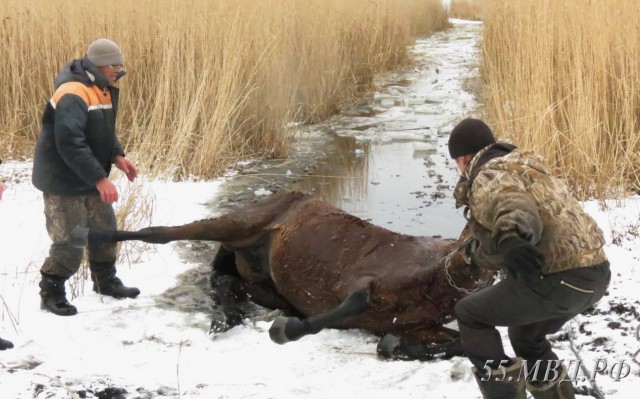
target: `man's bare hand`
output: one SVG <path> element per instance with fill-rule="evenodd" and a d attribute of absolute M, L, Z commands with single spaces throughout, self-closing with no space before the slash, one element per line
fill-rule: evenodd
<path fill-rule="evenodd" d="M 107 178 L 103 178 L 103 179 L 97 182 L 95 187 L 98 189 L 102 201 L 108 203 L 112 203 L 118 201 L 118 193 L 116 188 L 114 184 Z"/>
<path fill-rule="evenodd" d="M 124 172 L 130 182 L 132 183 L 137 176 L 137 170 L 135 166 L 128 160 L 121 155 L 119 155 L 114 158 L 114 163 L 117 168 Z"/>

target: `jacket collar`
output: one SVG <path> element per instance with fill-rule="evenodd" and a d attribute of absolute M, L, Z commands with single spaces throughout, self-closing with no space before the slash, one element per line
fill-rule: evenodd
<path fill-rule="evenodd" d="M 456 208 L 460 208 L 464 205 L 468 205 L 468 193 L 475 178 L 479 172 L 482 166 L 492 159 L 504 156 L 510 153 L 517 148 L 511 144 L 503 143 L 496 143 L 488 146 L 479 151 L 471 160 L 463 172 L 454 190 L 454 197 L 456 201 Z"/>
<path fill-rule="evenodd" d="M 94 85 L 98 86 L 101 90 L 105 90 L 110 87 L 109 82 L 100 72 L 100 70 L 85 56 L 84 58 L 72 60 L 72 61 L 65 65 L 55 78 L 55 87 L 58 88 L 61 84 L 73 81 L 79 82 L 89 86 Z M 119 79 L 126 73 L 122 70 L 118 75 L 117 79 Z"/>
<path fill-rule="evenodd" d="M 106 90 L 109 85 L 109 82 L 95 65 L 85 56 L 82 60 L 82 66 L 84 69 L 87 76 L 90 81 L 101 89 Z"/>

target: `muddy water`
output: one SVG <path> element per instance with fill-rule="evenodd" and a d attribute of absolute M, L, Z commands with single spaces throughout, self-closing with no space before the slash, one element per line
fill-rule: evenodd
<path fill-rule="evenodd" d="M 244 187 L 247 192 L 258 190 L 258 194 L 284 187 L 313 194 L 357 216 L 395 231 L 417 235 L 440 235 L 455 238 L 460 232 L 464 222 L 460 212 L 455 210 L 452 191 L 458 176 L 455 165 L 448 157 L 446 144 L 450 130 L 456 122 L 473 112 L 476 102 L 468 88 L 477 72 L 477 48 L 480 24 L 454 24 L 453 29 L 417 41 L 413 49 L 419 60 L 418 65 L 408 71 L 385 77 L 371 100 L 339 115 L 322 124 L 304 128 L 297 141 L 288 168 L 286 162 L 254 166 L 221 193 L 222 205 Z M 301 177 L 296 162 L 309 164 Z M 277 181 L 278 174 L 289 175 L 288 179 Z M 315 151 L 310 160 L 303 161 Z"/>
<path fill-rule="evenodd" d="M 371 99 L 345 111 L 322 124 L 302 127 L 294 142 L 290 156 L 286 159 L 271 160 L 267 162 L 246 162 L 238 165 L 238 173 L 226 182 L 216 198 L 212 198 L 209 204 L 213 217 L 281 190 L 297 190 L 313 194 L 357 216 L 394 231 L 415 235 L 437 235 L 457 238 L 464 224 L 461 211 L 455 209 L 452 192 L 459 173 L 448 156 L 447 147 L 448 134 L 456 122 L 476 111 L 477 103 L 471 91 L 477 75 L 478 42 L 481 25 L 461 23 L 444 32 L 417 41 L 413 49 L 419 62 L 410 69 L 386 76 L 377 83 L 378 89 Z M 175 298 L 185 294 L 182 288 L 191 286 L 189 296 L 194 299 L 193 285 L 201 286 L 210 272 L 208 262 L 212 259 L 214 248 L 206 242 L 183 248 L 183 255 L 190 260 L 200 262 L 203 266 L 184 274 L 182 283 L 164 295 L 168 306 L 204 309 L 212 305 L 208 299 L 194 300 L 192 305 L 176 305 Z M 201 287 L 203 295 L 208 292 L 208 287 Z"/>

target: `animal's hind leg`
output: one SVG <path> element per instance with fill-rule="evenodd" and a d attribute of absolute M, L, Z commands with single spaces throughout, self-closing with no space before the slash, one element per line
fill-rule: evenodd
<path fill-rule="evenodd" d="M 216 275 L 220 276 L 225 275 L 233 276 L 239 279 L 241 278 L 236 266 L 235 259 L 235 254 L 233 251 L 229 250 L 222 245 L 220 245 L 218 250 L 211 264 L 213 272 L 211 278 L 211 282 L 213 286 L 213 279 Z"/>
<path fill-rule="evenodd" d="M 370 288 L 367 286 L 351 293 L 338 307 L 326 312 L 311 316 L 305 319 L 300 319 L 296 317 L 278 317 L 272 324 L 269 331 L 271 341 L 281 344 L 297 340 L 308 334 L 316 334 L 324 328 L 334 325 L 348 318 L 361 313 L 367 309 L 370 305 Z"/>
<path fill-rule="evenodd" d="M 178 226 L 152 226 L 136 231 L 103 231 L 78 228 L 73 230 L 70 241 L 75 246 L 85 246 L 89 243 L 117 242 L 131 240 L 137 240 L 149 243 L 162 244 L 178 240 L 198 240 L 224 242 L 249 239 L 261 236 L 268 232 L 268 226 L 275 220 L 286 212 L 295 202 L 306 199 L 304 194 L 283 192 L 268 199 L 236 209 L 218 218 L 203 220 Z"/>
<path fill-rule="evenodd" d="M 266 282 L 259 284 L 245 284 L 245 289 L 252 302 L 269 309 L 277 309 L 282 311 L 285 316 L 302 317 L 304 316 L 298 311 L 284 298 L 278 293 L 276 287 Z"/>
<path fill-rule="evenodd" d="M 213 312 L 210 333 L 224 332 L 233 327 L 240 324 L 246 315 L 240 305 L 250 299 L 258 305 L 271 309 L 279 309 L 289 316 L 300 316 L 299 312 L 294 309 L 287 300 L 278 294 L 276 288 L 268 282 L 254 283 L 248 283 L 242 279 L 236 267 L 234 252 L 227 249 L 221 245 L 212 263 L 213 270 L 210 280 L 212 287 L 217 294 L 219 304 L 221 309 Z"/>
<path fill-rule="evenodd" d="M 213 270 L 210 280 L 212 287 L 217 295 L 218 301 L 221 309 L 213 311 L 210 329 L 210 333 L 217 333 L 226 331 L 235 326 L 241 324 L 244 317 L 244 313 L 240 307 L 240 302 L 247 301 L 247 294 L 243 283 L 239 276 L 235 267 L 235 257 L 234 253 L 221 246 L 212 262 Z"/>
<path fill-rule="evenodd" d="M 463 356 L 464 352 L 462 348 L 459 334 L 457 331 L 443 327 L 436 327 L 431 329 L 419 332 L 419 334 L 412 334 L 402 337 L 389 333 L 385 334 L 379 343 L 377 348 L 377 352 L 380 357 L 397 360 L 421 360 L 446 359 L 456 356 Z"/>

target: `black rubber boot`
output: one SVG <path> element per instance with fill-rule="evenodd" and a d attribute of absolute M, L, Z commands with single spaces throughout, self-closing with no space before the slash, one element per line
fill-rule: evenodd
<path fill-rule="evenodd" d="M 106 263 L 90 262 L 90 267 L 93 284 L 93 291 L 103 295 L 105 295 L 120 299 L 121 298 L 136 298 L 140 293 L 140 289 L 133 287 L 125 287 L 122 282 L 116 275 L 116 271 L 114 263 Z"/>
<path fill-rule="evenodd" d="M 10 341 L 0 338 L 0 350 L 3 350 L 10 349 L 14 347 L 14 344 Z"/>
<path fill-rule="evenodd" d="M 66 278 L 46 274 L 42 274 L 42 278 L 39 284 L 41 300 L 41 309 L 45 310 L 60 316 L 69 316 L 77 314 L 77 308 L 68 302 L 66 298 L 65 286 Z"/>
<path fill-rule="evenodd" d="M 473 372 L 481 392 L 484 399 L 526 399 L 525 382 L 525 378 L 521 374 L 521 369 L 523 365 L 521 359 L 513 359 L 513 364 L 501 369 L 492 369 L 488 375 L 484 372 L 479 370 L 474 367 Z"/>
<path fill-rule="evenodd" d="M 559 377 L 554 380 L 550 381 L 533 382 L 527 381 L 527 389 L 532 395 L 534 399 L 575 399 L 575 390 L 572 381 L 567 379 L 567 370 L 565 366 L 561 365 Z"/>

